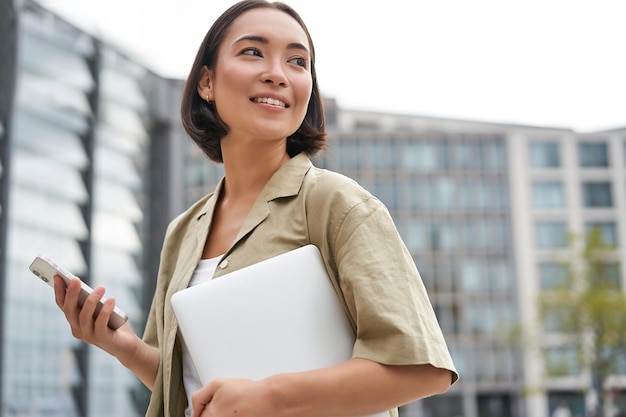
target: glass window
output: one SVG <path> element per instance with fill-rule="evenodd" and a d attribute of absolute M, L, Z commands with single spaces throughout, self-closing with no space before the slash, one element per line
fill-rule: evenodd
<path fill-rule="evenodd" d="M 519 373 L 517 368 L 518 360 L 516 360 L 515 355 L 513 351 L 514 347 L 500 345 L 496 347 L 494 356 L 496 369 L 495 370 L 495 377 L 497 380 L 506 381 L 519 380 Z"/>
<path fill-rule="evenodd" d="M 545 356 L 548 375 L 553 376 L 575 376 L 580 374 L 581 370 L 581 365 L 576 347 L 572 346 L 560 346 L 558 347 L 552 347 L 546 348 L 546 354 Z"/>
<path fill-rule="evenodd" d="M 541 288 L 544 290 L 554 289 L 566 285 L 568 274 L 568 270 L 566 266 L 555 262 L 541 262 L 538 269 Z"/>
<path fill-rule="evenodd" d="M 88 195 L 85 185 L 78 170 L 68 164 L 61 163 L 41 155 L 30 154 L 21 150 L 15 149 L 12 155 L 11 173 L 12 177 L 11 180 L 17 185 L 46 194 L 56 195 L 60 198 L 76 202 L 77 203 L 83 203 L 87 201 Z"/>
<path fill-rule="evenodd" d="M 603 142 L 581 142 L 579 145 L 579 162 L 581 167 L 608 167 L 609 165 L 608 159 L 607 144 Z"/>
<path fill-rule="evenodd" d="M 393 169 L 395 165 L 395 154 L 394 156 L 395 144 L 393 141 L 389 140 L 384 142 L 375 142 L 367 144 L 367 148 L 369 155 L 370 166 L 375 169 Z"/>
<path fill-rule="evenodd" d="M 493 302 L 493 306 L 490 312 L 495 317 L 493 318 L 495 325 L 494 332 L 508 332 L 519 322 L 516 317 L 515 304 L 512 299 L 497 299 Z"/>
<path fill-rule="evenodd" d="M 359 142 L 355 141 L 339 141 L 338 146 L 340 166 L 342 170 L 358 169 L 360 165 L 361 156 L 360 155 Z"/>
<path fill-rule="evenodd" d="M 390 210 L 394 210 L 398 208 L 398 199 L 397 184 L 395 180 L 391 179 L 375 179 L 373 182 L 373 187 L 372 193 L 384 203 Z"/>
<path fill-rule="evenodd" d="M 505 250 L 508 246 L 508 229 L 503 221 L 499 219 L 487 219 L 484 223 L 486 241 L 485 239 L 485 247 L 492 250 L 497 251 L 501 251 Z"/>
<path fill-rule="evenodd" d="M 458 334 L 459 328 L 459 313 L 457 305 L 435 305 L 435 312 L 438 320 L 441 325 L 442 330 L 444 334 Z"/>
<path fill-rule="evenodd" d="M 75 112 L 85 116 L 91 115 L 91 109 L 86 95 L 83 91 L 59 82 L 55 79 L 46 78 L 22 70 L 20 77 L 20 87 L 17 92 L 18 96 L 17 101 L 21 103 L 25 104 L 36 95 L 41 98 L 37 101 L 39 106 L 48 106 L 56 108 L 64 112 Z"/>
<path fill-rule="evenodd" d="M 116 103 L 108 101 L 102 101 L 100 105 L 100 110 L 101 122 L 109 126 L 125 135 L 129 135 L 143 141 L 147 138 L 147 133 L 142 121 L 142 115 L 135 110 L 129 107 L 121 106 Z"/>
<path fill-rule="evenodd" d="M 49 78 L 56 79 L 65 84 L 87 91 L 92 88 L 94 82 L 87 63 L 83 57 L 77 54 L 73 53 L 36 36 L 26 33 L 22 36 L 23 46 L 22 53 L 18 54 L 20 68 L 27 70 L 32 70 L 31 72 L 40 74 L 44 77 Z"/>
<path fill-rule="evenodd" d="M 586 182 L 582 184 L 583 202 L 584 207 L 613 207 L 611 188 L 611 182 L 601 181 L 603 182 Z"/>
<path fill-rule="evenodd" d="M 133 253 L 112 248 L 99 248 L 99 251 L 94 251 L 92 261 L 92 268 L 91 272 L 94 282 L 103 282 L 107 280 L 110 282 L 115 282 L 127 284 L 131 283 L 137 285 L 141 283 L 141 272 L 139 269 Z M 118 302 L 119 305 L 127 306 L 127 304 L 122 304 Z M 107 288 L 108 292 L 112 292 Z"/>
<path fill-rule="evenodd" d="M 462 170 L 477 170 L 481 168 L 482 164 L 481 151 L 481 147 L 479 142 L 465 142 L 457 144 L 457 166 Z"/>
<path fill-rule="evenodd" d="M 461 270 L 460 270 L 462 286 L 462 291 L 470 293 L 478 293 L 487 292 L 487 276 L 484 263 L 478 260 L 470 259 L 466 259 L 461 264 Z"/>
<path fill-rule="evenodd" d="M 598 230 L 601 234 L 603 243 L 612 246 L 617 246 L 618 241 L 617 234 L 616 226 L 615 222 L 609 221 L 590 221 L 592 222 L 587 222 L 585 226 L 587 235 L 589 234 L 594 230 Z"/>
<path fill-rule="evenodd" d="M 482 147 L 483 159 L 483 166 L 485 170 L 493 171 L 502 169 L 505 165 L 505 159 L 504 150 L 501 142 L 485 142 Z"/>
<path fill-rule="evenodd" d="M 485 194 L 485 188 L 482 182 L 478 180 L 470 180 L 464 181 L 461 185 L 461 207 L 464 209 L 478 209 L 483 208 L 488 200 L 487 196 Z"/>
<path fill-rule="evenodd" d="M 63 127 L 56 123 L 52 123 L 40 117 L 18 110 L 15 121 L 15 143 L 17 148 L 40 155 L 47 159 L 60 161 L 73 167 L 79 168 L 83 168 L 87 166 L 89 161 L 79 137 L 76 132 Z"/>
<path fill-rule="evenodd" d="M 131 188 L 135 189 L 140 186 L 142 181 L 135 162 L 136 158 L 132 155 L 124 154 L 114 150 L 100 147 L 96 149 L 94 157 L 94 168 L 95 172 L 98 176 L 125 184 Z"/>
<path fill-rule="evenodd" d="M 465 415 L 463 409 L 462 395 L 447 394 L 442 396 L 434 396 L 425 398 L 421 400 L 424 413 L 423 415 L 431 417 L 440 417 L 461 416 Z"/>
<path fill-rule="evenodd" d="M 507 190 L 505 185 L 503 181 L 499 180 L 488 180 L 483 183 L 483 187 L 487 196 L 490 198 L 486 198 L 484 202 L 487 209 L 491 209 L 495 210 L 504 208 L 508 206 L 508 199 Z"/>
<path fill-rule="evenodd" d="M 575 313 L 571 308 L 563 307 L 557 307 L 551 306 L 549 310 L 545 312 L 542 316 L 543 326 L 543 330 L 548 333 L 553 332 L 560 332 L 565 328 L 564 323 L 566 323 L 566 319 Z"/>
<path fill-rule="evenodd" d="M 474 251 L 486 248 L 487 244 L 487 236 L 486 223 L 483 219 L 477 218 L 466 221 L 463 226 L 464 239 L 464 247 L 469 251 Z"/>
<path fill-rule="evenodd" d="M 490 288 L 492 292 L 507 294 L 513 289 L 514 281 L 509 263 L 504 259 L 489 259 L 487 263 L 487 275 Z"/>
<path fill-rule="evenodd" d="M 457 225 L 452 223 L 447 222 L 443 222 L 437 225 L 438 229 L 437 234 L 438 239 L 437 241 L 438 245 L 437 248 L 444 250 L 452 250 L 457 248 L 458 244 L 457 229 Z"/>
<path fill-rule="evenodd" d="M 436 197 L 434 204 L 435 204 L 437 208 L 448 210 L 455 208 L 456 185 L 453 180 L 449 178 L 442 177 L 433 180 L 433 191 Z"/>
<path fill-rule="evenodd" d="M 8 229 L 7 248 L 7 254 L 9 259 L 29 264 L 32 260 L 33 254 L 40 253 L 45 253 L 60 262 L 69 270 L 78 275 L 85 271 L 85 260 L 78 241 L 75 236 L 67 233 L 60 233 L 55 230 L 50 230 L 38 229 L 30 225 L 21 224 L 18 222 L 12 222 L 12 226 Z M 16 280 L 11 279 L 6 281 L 12 283 Z M 32 279 L 29 275 L 29 281 Z"/>
<path fill-rule="evenodd" d="M 419 251 L 428 250 L 430 247 L 430 228 L 429 223 L 414 219 L 407 222 L 406 235 L 405 240 L 408 248 L 412 251 Z"/>
<path fill-rule="evenodd" d="M 548 394 L 549 411 L 548 415 L 552 416 L 556 415 L 555 411 L 559 406 L 569 411 L 571 416 L 582 416 L 586 415 L 585 402 L 584 395 L 578 392 L 554 391 L 550 391 Z"/>
<path fill-rule="evenodd" d="M 122 134 L 117 130 L 114 127 L 101 124 L 98 124 L 95 129 L 96 143 L 100 146 L 113 149 L 126 154 L 137 154 L 141 152 L 142 139 Z M 192 144 L 192 141 L 187 142 Z M 193 149 L 196 151 L 197 147 Z"/>
<path fill-rule="evenodd" d="M 435 287 L 437 291 L 448 292 L 456 290 L 458 270 L 457 262 L 448 256 L 444 255 L 436 260 L 434 263 L 434 270 L 436 274 Z"/>
<path fill-rule="evenodd" d="M 125 104 L 136 110 L 144 110 L 147 106 L 145 95 L 140 91 L 140 86 L 138 80 L 142 77 L 135 75 L 124 74 L 112 68 L 105 67 L 100 76 L 100 94 L 108 100 L 114 101 Z"/>
<path fill-rule="evenodd" d="M 457 344 L 453 344 L 451 343 L 449 347 L 451 356 L 455 365 L 459 375 L 465 375 L 466 368 L 465 353 L 461 346 Z"/>
<path fill-rule="evenodd" d="M 535 141 L 530 143 L 530 166 L 536 168 L 555 168 L 560 167 L 559 144 L 555 141 Z"/>
<path fill-rule="evenodd" d="M 435 144 L 430 142 L 412 142 L 406 144 L 402 157 L 403 166 L 409 170 L 419 172 L 428 172 L 436 170 L 438 167 L 438 163 L 439 159 L 438 150 Z"/>
<path fill-rule="evenodd" d="M 93 214 L 93 234 L 94 242 L 100 246 L 105 247 L 116 248 L 132 252 L 141 250 L 141 241 L 138 235 L 136 228 L 133 223 L 119 216 L 103 212 Z"/>
<path fill-rule="evenodd" d="M 481 333 L 485 335 L 492 336 L 497 332 L 503 331 L 508 332 L 515 325 L 512 308 L 513 304 L 512 302 L 491 299 L 493 300 L 481 300 L 469 303 L 467 311 L 470 328 L 472 332 Z"/>
<path fill-rule="evenodd" d="M 101 210 L 117 214 L 138 224 L 143 219 L 143 213 L 135 195 L 127 188 L 120 184 L 104 180 L 101 178 L 94 179 L 94 206 L 95 210 Z"/>
<path fill-rule="evenodd" d="M 414 180 L 406 183 L 408 190 L 408 199 L 410 208 L 416 210 L 428 210 L 433 208 L 435 199 L 431 184 L 428 180 Z"/>
<path fill-rule="evenodd" d="M 535 208 L 563 208 L 565 205 L 565 199 L 563 185 L 560 181 L 535 181 L 532 186 L 532 192 L 533 204 Z"/>
<path fill-rule="evenodd" d="M 88 235 L 87 228 L 79 207 L 73 202 L 65 200 L 56 196 L 35 191 L 24 188 L 16 188 L 9 202 L 12 221 L 19 222 L 35 227 L 55 232 L 61 235 L 65 235 L 74 237 L 78 239 L 85 239 Z"/>
<path fill-rule="evenodd" d="M 495 394 L 493 395 L 478 395 L 478 415 L 482 417 L 508 417 L 512 416 L 510 395 L 501 395 Z"/>
<path fill-rule="evenodd" d="M 543 249 L 565 248 L 567 244 L 567 235 L 566 226 L 564 222 L 555 221 L 557 222 L 538 222 L 535 227 L 536 235 L 536 243 L 538 248 Z"/>

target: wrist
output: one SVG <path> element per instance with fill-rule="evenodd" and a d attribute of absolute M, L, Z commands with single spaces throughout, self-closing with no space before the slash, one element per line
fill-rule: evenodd
<path fill-rule="evenodd" d="M 288 378 L 287 374 L 279 374 L 266 378 L 264 381 L 267 389 L 266 394 L 268 398 L 268 402 L 272 409 L 271 415 L 275 417 L 291 417 L 294 406 L 293 402 L 289 398 L 289 394 L 286 388 L 288 385 Z"/>
<path fill-rule="evenodd" d="M 121 364 L 128 368 L 130 367 L 130 365 L 137 362 L 137 357 L 140 353 L 141 346 L 144 342 L 137 336 L 135 336 L 132 343 L 127 347 L 129 348 L 122 350 L 118 353 L 113 355 Z"/>

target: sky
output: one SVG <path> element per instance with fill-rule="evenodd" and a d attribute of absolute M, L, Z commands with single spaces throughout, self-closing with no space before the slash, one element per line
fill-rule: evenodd
<path fill-rule="evenodd" d="M 493 122 L 569 128 L 582 132 L 626 127 L 626 0 L 283 0 L 298 11 L 309 28 L 315 46 L 318 81 L 323 95 L 336 99 L 340 108 Z M 97 35 L 160 75 L 175 78 L 186 78 L 202 39 L 215 19 L 235 1 L 228 0 L 37 0 L 40 4 L 93 35 Z"/>

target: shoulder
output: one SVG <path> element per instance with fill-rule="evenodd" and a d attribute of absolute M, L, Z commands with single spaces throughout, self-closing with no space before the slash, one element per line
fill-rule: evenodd
<path fill-rule="evenodd" d="M 350 212 L 364 210 L 368 211 L 373 210 L 379 210 L 388 211 L 383 203 L 370 192 L 364 188 L 353 179 L 343 174 L 313 166 L 306 175 L 303 182 L 302 189 L 306 197 L 308 206 L 321 210 L 330 211 L 336 214 L 346 215 Z"/>
<path fill-rule="evenodd" d="M 313 198 L 332 201 L 336 203 L 354 204 L 371 199 L 376 199 L 369 191 L 364 188 L 353 179 L 343 174 L 325 169 L 318 168 L 314 166 L 307 172 L 303 182 L 303 190 L 309 198 Z"/>
<path fill-rule="evenodd" d="M 319 244 L 327 240 L 333 248 L 336 242 L 345 242 L 357 229 L 367 227 L 368 224 L 373 224 L 384 233 L 388 233 L 395 228 L 387 207 L 372 194 L 352 179 L 342 174 L 327 170 L 313 167 L 307 174 L 303 182 L 302 191 L 305 197 L 305 203 L 310 236 L 313 242 Z"/>

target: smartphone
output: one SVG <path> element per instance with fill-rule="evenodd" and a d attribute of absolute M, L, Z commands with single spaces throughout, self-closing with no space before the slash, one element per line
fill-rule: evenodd
<path fill-rule="evenodd" d="M 67 285 L 71 279 L 76 277 L 48 257 L 40 254 L 34 258 L 29 268 L 32 273 L 53 288 L 54 286 L 54 276 L 57 275 L 61 276 Z M 115 307 L 110 317 L 108 325 L 111 329 L 117 329 L 128 320 L 128 316 L 120 309 Z M 93 289 L 81 281 L 81 290 L 79 294 L 79 305 L 82 306 L 87 296 L 93 292 Z M 97 306 L 94 314 L 94 318 L 99 313 L 103 305 L 103 298 Z"/>

